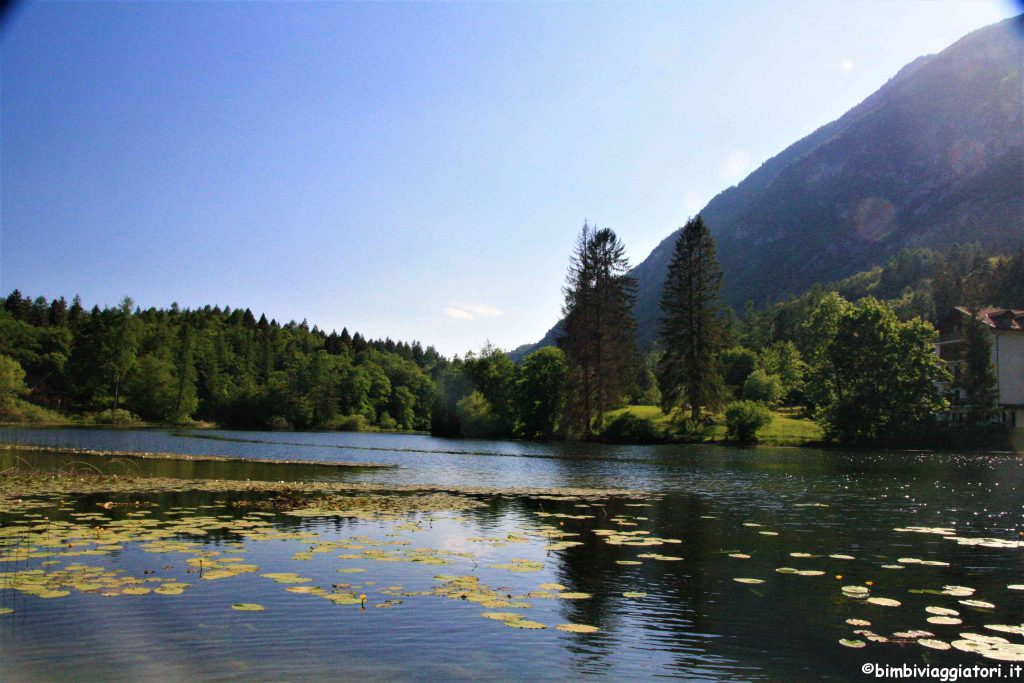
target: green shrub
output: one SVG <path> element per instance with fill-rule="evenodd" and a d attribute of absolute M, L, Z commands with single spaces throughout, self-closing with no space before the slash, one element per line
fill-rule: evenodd
<path fill-rule="evenodd" d="M 490 404 L 481 392 L 474 390 L 468 395 L 459 400 L 456 405 L 456 410 L 461 426 L 462 435 L 467 438 L 491 438 L 500 437 L 504 432 L 501 419 L 495 415 Z"/>
<path fill-rule="evenodd" d="M 710 436 L 714 422 L 712 418 L 706 415 L 699 420 L 693 420 L 687 412 L 680 411 L 679 415 L 674 422 L 675 433 L 678 438 L 685 442 L 701 442 L 705 440 Z"/>
<path fill-rule="evenodd" d="M 291 426 L 287 420 L 287 419 L 280 415 L 273 415 L 268 421 L 267 425 L 270 430 L 279 431 L 287 431 L 291 429 Z"/>
<path fill-rule="evenodd" d="M 115 410 L 110 409 L 98 412 L 90 416 L 90 421 L 95 424 L 102 425 L 130 425 L 140 423 L 140 418 L 128 411 L 120 408 Z"/>
<path fill-rule="evenodd" d="M 637 416 L 628 411 L 617 416 L 607 424 L 601 433 L 601 440 L 608 443 L 631 444 L 656 443 L 664 440 L 664 436 L 657 426 L 651 420 Z"/>
<path fill-rule="evenodd" d="M 64 416 L 57 412 L 28 402 L 22 399 L 14 398 L 0 400 L 0 423 L 36 423 L 61 424 L 69 421 Z"/>
<path fill-rule="evenodd" d="M 758 430 L 772 422 L 772 413 L 763 405 L 753 401 L 744 400 L 732 402 L 725 407 L 726 433 L 726 439 L 742 442 L 751 442 L 756 441 L 756 435 Z"/>
<path fill-rule="evenodd" d="M 761 369 L 756 369 L 748 376 L 743 385 L 742 396 L 744 400 L 760 402 L 768 406 L 776 406 L 783 395 L 783 388 L 781 380 L 778 375 L 770 374 Z"/>
<path fill-rule="evenodd" d="M 358 432 L 371 431 L 372 427 L 370 423 L 364 415 L 360 414 L 353 414 L 336 417 L 331 424 L 331 428 L 339 431 Z"/>

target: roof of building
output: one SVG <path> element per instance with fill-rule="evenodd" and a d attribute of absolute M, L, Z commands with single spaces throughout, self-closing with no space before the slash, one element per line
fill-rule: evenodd
<path fill-rule="evenodd" d="M 1000 308 L 984 308 L 977 311 L 975 315 L 979 321 L 995 329 L 1006 330 L 1015 330 L 1019 331 L 1024 330 L 1024 309 Z M 955 309 L 965 315 L 972 315 L 970 309 L 958 305 Z"/>

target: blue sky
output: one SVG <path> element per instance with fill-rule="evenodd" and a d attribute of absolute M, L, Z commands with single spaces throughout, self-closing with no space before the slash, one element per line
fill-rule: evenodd
<path fill-rule="evenodd" d="M 282 321 L 308 319 L 310 325 L 433 344 L 448 355 L 478 348 L 488 339 L 504 349 L 537 340 L 558 317 L 564 276 L 574 238 L 584 220 L 617 230 L 634 264 L 715 195 L 799 138 L 843 114 L 919 55 L 940 51 L 964 34 L 1020 11 L 1010 0 L 750 2 L 595 3 L 28 2 L 16 7 L 2 28 L 0 290 L 52 297 L 79 293 L 86 304 L 114 305 L 127 293 L 143 306 L 239 305 Z"/>

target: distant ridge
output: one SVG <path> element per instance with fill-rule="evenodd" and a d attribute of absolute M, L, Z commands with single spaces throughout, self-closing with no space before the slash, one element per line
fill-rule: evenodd
<path fill-rule="evenodd" d="M 940 53 L 918 58 L 905 66 L 881 88 L 837 120 L 822 127 L 771 158 L 739 184 L 716 195 L 701 212 L 716 241 L 724 273 L 723 302 L 738 308 L 751 299 L 756 305 L 798 293 L 817 282 L 834 281 L 882 263 L 903 248 L 977 242 L 987 248 L 1010 252 L 1024 240 L 1024 21 L 1024 14 L 972 32 Z M 640 344 L 647 348 L 657 335 L 661 289 L 678 229 L 665 238 L 632 272 L 639 282 L 635 311 Z M 554 342 L 557 325 L 538 343 L 514 350 L 517 357 Z"/>

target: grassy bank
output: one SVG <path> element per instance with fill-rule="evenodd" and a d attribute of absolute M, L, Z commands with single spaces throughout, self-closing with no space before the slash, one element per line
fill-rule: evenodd
<path fill-rule="evenodd" d="M 759 442 L 766 445 L 793 446 L 807 445 L 820 442 L 823 438 L 823 432 L 820 426 L 812 420 L 798 416 L 797 411 L 790 409 L 772 410 L 772 422 L 757 432 Z M 658 406 L 644 405 L 636 405 L 609 412 L 606 416 L 606 424 L 621 415 L 628 413 L 637 418 L 648 420 L 654 424 L 657 428 L 670 434 L 675 434 L 677 413 L 665 415 Z M 725 430 L 724 417 L 717 415 L 715 421 L 701 440 L 707 443 L 725 442 Z"/>

